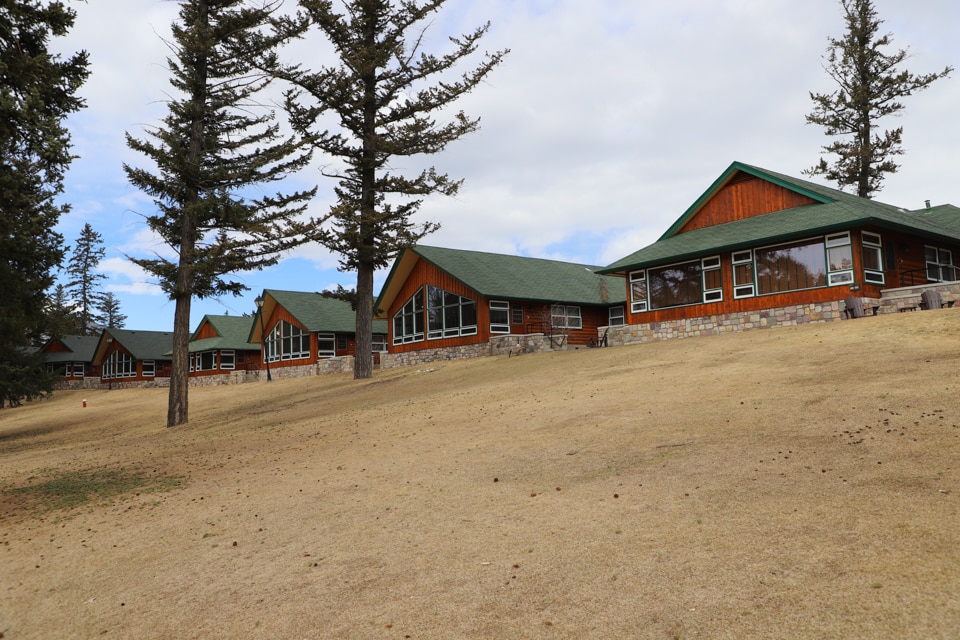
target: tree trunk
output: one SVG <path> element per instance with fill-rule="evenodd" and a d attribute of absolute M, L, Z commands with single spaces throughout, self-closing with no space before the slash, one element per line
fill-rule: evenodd
<path fill-rule="evenodd" d="M 377 127 L 377 77 L 375 68 L 371 66 L 361 74 L 364 93 L 362 105 L 363 120 L 362 155 L 359 171 L 361 184 L 359 222 L 359 249 L 357 253 L 356 350 L 354 369 L 354 379 L 372 379 L 372 347 L 373 281 L 375 266 L 376 173 Z M 376 22 L 375 7 L 366 6 L 363 27 L 364 46 L 371 52 L 376 48 Z"/>
<path fill-rule="evenodd" d="M 173 427 L 188 422 L 188 386 L 190 321 L 191 294 L 179 295 L 176 300 L 175 305 L 172 365 L 168 401 L 167 427 Z"/>
<path fill-rule="evenodd" d="M 362 263 L 358 266 L 357 281 L 356 314 L 356 352 L 354 366 L 354 379 L 365 379 L 372 378 L 373 372 L 372 343 L 373 295 L 373 287 L 374 269 L 372 264 Z"/>
<path fill-rule="evenodd" d="M 186 194 L 181 205 L 181 231 L 177 277 L 174 289 L 175 308 L 174 325 L 174 341 L 168 410 L 167 428 L 186 423 L 188 419 L 188 385 L 189 363 L 190 310 L 194 287 L 194 251 L 197 240 L 196 208 L 200 202 L 201 184 L 201 167 L 205 134 L 206 97 L 209 50 L 203 49 L 197 53 L 196 77 L 191 96 L 191 119 L 189 131 L 189 145 L 185 161 L 184 178 Z M 209 27 L 208 12 L 209 8 L 207 0 L 198 0 L 197 7 L 201 30 Z"/>

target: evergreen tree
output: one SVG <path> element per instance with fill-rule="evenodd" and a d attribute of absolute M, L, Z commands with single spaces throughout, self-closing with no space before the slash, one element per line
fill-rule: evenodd
<path fill-rule="evenodd" d="M 102 295 L 98 309 L 102 316 L 105 326 L 109 328 L 123 328 L 128 317 L 121 313 L 119 300 L 113 292 L 108 291 Z"/>
<path fill-rule="evenodd" d="M 909 55 L 904 49 L 888 55 L 883 50 L 892 43 L 892 34 L 877 35 L 883 21 L 878 18 L 872 0 L 841 0 L 845 16 L 847 31 L 842 39 L 829 38 L 826 72 L 838 87 L 834 92 L 826 94 L 809 93 L 815 109 L 805 117 L 807 122 L 825 127 L 825 135 L 847 137 L 823 147 L 823 153 L 836 155 L 837 159 L 830 165 L 822 156 L 818 164 L 804 173 L 808 175 L 823 175 L 843 188 L 852 185 L 860 197 L 868 198 L 880 190 L 885 174 L 895 173 L 900 166 L 893 161 L 893 156 L 902 155 L 902 127 L 877 134 L 878 120 L 896 114 L 905 108 L 900 99 L 926 88 L 937 79 L 947 76 L 953 70 L 949 66 L 940 72 L 917 76 L 898 67 Z"/>
<path fill-rule="evenodd" d="M 103 318 L 99 311 L 103 296 L 99 284 L 106 279 L 106 275 L 95 271 L 105 253 L 101 235 L 87 222 L 82 229 L 73 249 L 65 271 L 70 279 L 66 285 L 66 294 L 75 300 L 79 317 L 79 335 L 90 335 L 95 332 L 95 326 L 103 324 Z"/>
<path fill-rule="evenodd" d="M 47 329 L 50 335 L 58 337 L 66 335 L 81 335 L 81 320 L 75 303 L 71 301 L 64 284 L 58 283 L 48 301 L 47 314 Z"/>
<path fill-rule="evenodd" d="M 52 388 L 52 378 L 45 373 L 44 358 L 33 348 L 50 335 L 47 294 L 64 254 L 62 236 L 53 230 L 67 206 L 54 201 L 63 190 L 64 173 L 71 162 L 70 139 L 63 120 L 84 106 L 76 93 L 88 75 L 86 52 L 81 52 L 65 58 L 48 50 L 52 38 L 64 36 L 73 25 L 75 14 L 62 3 L 31 0 L 0 0 L 0 406 L 13 405 L 47 394 Z"/>
<path fill-rule="evenodd" d="M 146 155 L 157 171 L 124 166 L 130 182 L 153 198 L 159 213 L 145 217 L 148 224 L 177 254 L 175 261 L 160 257 L 132 260 L 151 274 L 175 303 L 172 366 L 167 423 L 168 427 L 188 421 L 187 375 L 191 300 L 229 293 L 237 295 L 248 287 L 228 275 L 241 271 L 259 270 L 277 263 L 284 251 L 313 238 L 314 223 L 300 218 L 315 190 L 251 197 L 262 192 L 259 186 L 281 180 L 308 164 L 311 154 L 296 137 L 282 137 L 272 112 L 264 111 L 256 101 L 271 79 L 268 71 L 276 48 L 295 33 L 296 25 L 288 20 L 276 30 L 268 28 L 280 3 L 276 0 L 251 7 L 246 0 L 182 0 L 178 20 L 173 25 L 172 58 L 168 59 L 171 83 L 179 96 L 172 99 L 161 126 L 148 132 L 149 140 L 126 136 L 129 147 Z"/>
<path fill-rule="evenodd" d="M 356 272 L 356 355 L 354 375 L 359 379 L 372 377 L 373 276 L 376 269 L 385 267 L 401 248 L 410 246 L 440 226 L 432 221 L 416 226 L 410 219 L 428 194 L 456 195 L 462 183 L 430 168 L 410 178 L 393 171 L 394 158 L 439 153 L 451 142 L 478 129 L 479 120 L 458 112 L 446 123 L 437 123 L 438 114 L 481 82 L 508 51 L 487 53 L 477 67 L 453 79 L 448 72 L 462 59 L 473 54 L 489 28 L 489 23 L 460 38 L 451 38 L 453 50 L 441 57 L 421 51 L 426 22 L 447 0 L 408 1 L 376 0 L 344 0 L 345 14 L 336 13 L 330 0 L 299 0 L 312 24 L 332 43 L 339 57 L 338 64 L 311 71 L 296 67 L 287 69 L 280 75 L 297 87 L 287 94 L 286 105 L 293 128 L 312 139 L 317 149 L 342 161 L 342 171 L 324 171 L 324 175 L 338 179 L 337 200 L 326 219 L 329 224 L 320 239 L 321 244 L 341 256 L 340 270 Z M 341 131 L 324 130 L 323 117 L 331 111 L 339 119 Z"/>

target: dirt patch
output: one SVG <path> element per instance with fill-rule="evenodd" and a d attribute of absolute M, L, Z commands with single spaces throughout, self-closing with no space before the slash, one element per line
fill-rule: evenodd
<path fill-rule="evenodd" d="M 0 413 L 0 487 L 5 487 L 0 532 L 0 630 L 6 638 L 92 637 L 187 638 L 525 638 L 951 637 L 960 626 L 960 537 L 956 525 L 960 454 L 960 312 L 944 310 L 626 347 L 439 364 L 426 373 L 413 368 L 378 372 L 373 382 L 340 375 L 191 390 L 191 423 L 165 429 L 165 391 L 60 392 L 51 400 Z M 89 474 L 79 485 L 123 485 L 122 479 L 96 474 L 120 470 L 161 483 L 153 492 L 134 487 L 46 512 L 24 499 L 52 477 Z"/>

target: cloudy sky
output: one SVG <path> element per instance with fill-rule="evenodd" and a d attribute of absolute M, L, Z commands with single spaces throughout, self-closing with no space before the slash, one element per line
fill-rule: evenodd
<path fill-rule="evenodd" d="M 821 146 L 829 142 L 818 127 L 805 124 L 804 115 L 811 110 L 809 91 L 827 92 L 833 89 L 822 67 L 828 37 L 843 35 L 840 0 L 672 0 L 449 0 L 429 30 L 431 51 L 441 53 L 447 36 L 463 34 L 490 19 L 492 26 L 482 45 L 488 50 L 512 49 L 487 82 L 457 104 L 470 115 L 481 116 L 481 130 L 454 143 L 430 161 L 441 171 L 467 180 L 456 200 L 439 196 L 424 204 L 417 218 L 440 222 L 443 229 L 423 241 L 433 245 L 606 265 L 654 241 L 735 160 L 795 176 L 818 161 Z M 71 3 L 79 14 L 72 34 L 56 44 L 62 51 L 88 50 L 92 75 L 82 91 L 88 108 L 70 120 L 76 159 L 67 177 L 65 198 L 74 207 L 58 227 L 70 245 L 86 222 L 103 235 L 108 255 L 99 267 L 108 277 L 106 288 L 118 294 L 129 329 L 172 330 L 174 305 L 124 255 L 145 256 L 165 250 L 142 223 L 153 203 L 127 183 L 121 164 L 145 165 L 144 159 L 125 148 L 124 132 L 140 137 L 164 115 L 169 89 L 164 39 L 179 7 L 170 0 L 92 0 Z M 888 179 L 876 199 L 907 208 L 921 208 L 924 202 L 960 204 L 960 71 L 907 99 L 905 115 L 880 125 L 905 128 L 901 171 Z M 875 0 L 895 48 L 909 48 L 907 69 L 920 74 L 960 66 L 960 4 L 953 0 Z M 355 285 L 354 275 L 337 271 L 337 257 L 314 245 L 299 249 L 270 270 L 239 275 L 251 290 L 241 297 L 193 301 L 192 328 L 207 314 L 239 315 L 254 310 L 254 298 L 265 288 L 311 291 Z M 334 184 L 319 175 L 321 157 L 297 181 L 320 187 L 313 211 L 319 216 L 331 206 Z M 286 54 L 309 65 L 331 63 L 327 46 L 315 35 Z"/>

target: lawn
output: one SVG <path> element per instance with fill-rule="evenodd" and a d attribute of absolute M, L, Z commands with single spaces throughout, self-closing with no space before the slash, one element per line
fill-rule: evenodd
<path fill-rule="evenodd" d="M 190 390 L 190 423 L 167 430 L 165 389 L 68 392 L 0 414 L 0 635 L 6 639 L 129 638 L 533 639 L 546 638 L 957 638 L 960 622 L 960 310 L 944 309 L 623 347 L 465 361 L 379 371 L 366 382 L 339 375 Z"/>

